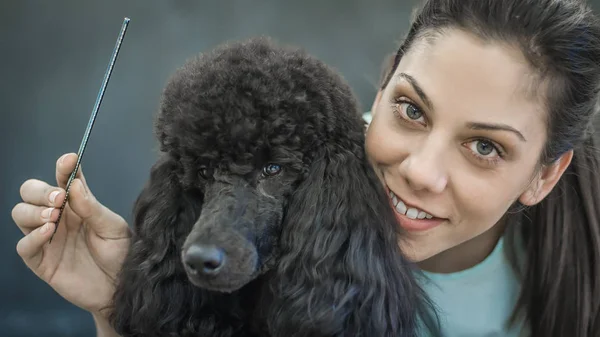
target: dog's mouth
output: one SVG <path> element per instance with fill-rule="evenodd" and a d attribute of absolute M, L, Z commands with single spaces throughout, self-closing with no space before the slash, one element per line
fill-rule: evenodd
<path fill-rule="evenodd" d="M 195 286 L 208 290 L 222 292 L 232 292 L 239 289 L 251 281 L 256 277 L 259 270 L 258 265 L 258 255 L 255 246 L 247 240 L 237 235 L 231 235 L 226 242 L 221 243 L 217 240 L 198 239 L 186 244 L 182 250 L 181 256 L 183 264 L 189 280 Z"/>

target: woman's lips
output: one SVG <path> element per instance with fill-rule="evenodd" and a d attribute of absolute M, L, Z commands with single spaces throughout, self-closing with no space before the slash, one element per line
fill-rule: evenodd
<path fill-rule="evenodd" d="M 388 188 L 388 195 L 390 202 L 390 204 L 395 211 L 395 214 L 400 226 L 408 231 L 419 232 L 428 230 L 438 226 L 443 223 L 446 219 L 438 218 L 422 210 L 408 206 Z"/>

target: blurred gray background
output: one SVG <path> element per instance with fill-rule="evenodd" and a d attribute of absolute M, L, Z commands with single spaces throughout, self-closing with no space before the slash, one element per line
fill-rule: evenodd
<path fill-rule="evenodd" d="M 54 184 L 55 161 L 65 152 L 77 152 L 124 16 L 130 17 L 131 21 L 83 160 L 83 168 L 92 191 L 101 202 L 130 221 L 133 202 L 145 181 L 154 158 L 156 145 L 152 132 L 152 122 L 162 89 L 168 76 L 189 57 L 225 41 L 257 35 L 269 35 L 282 42 L 300 45 L 339 70 L 349 82 L 359 97 L 364 109 L 368 110 L 376 92 L 376 86 L 384 56 L 392 52 L 408 27 L 410 12 L 416 0 L 313 0 L 293 1 L 271 0 L 165 0 L 91 1 L 59 0 L 50 1 L 4 0 L 0 3 L 0 110 L 2 115 L 0 151 L 1 168 L 0 183 L 0 260 L 4 266 L 0 275 L 0 337 L 31 336 L 95 336 L 93 322 L 89 314 L 65 301 L 26 267 L 16 253 L 16 243 L 23 236 L 11 219 L 10 210 L 20 201 L 19 187 L 27 178 L 37 178 Z"/>

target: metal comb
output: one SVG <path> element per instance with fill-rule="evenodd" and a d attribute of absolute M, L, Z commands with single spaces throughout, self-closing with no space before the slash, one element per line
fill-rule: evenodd
<path fill-rule="evenodd" d="M 112 73 L 113 67 L 118 55 L 121 45 L 121 44 L 130 21 L 129 17 L 125 17 L 107 69 L 92 112 L 77 154 L 77 160 L 76 165 L 69 178 L 65 188 L 66 192 L 65 198 L 61 206 L 55 228 L 51 238 L 50 238 L 49 243 L 51 242 L 57 230 L 65 207 L 69 197 L 70 186 L 73 181 L 80 166 L 83 155 L 101 103 L 109 80 Z"/>

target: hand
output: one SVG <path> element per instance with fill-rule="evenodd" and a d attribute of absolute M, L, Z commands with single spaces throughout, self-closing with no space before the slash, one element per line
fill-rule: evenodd
<path fill-rule="evenodd" d="M 31 270 L 68 301 L 95 315 L 106 316 L 105 308 L 110 304 L 114 291 L 114 283 L 128 249 L 130 231 L 124 219 L 98 202 L 89 190 L 82 172 L 81 167 L 71 185 L 69 199 L 63 212 L 60 225 L 51 243 L 47 243 L 52 235 L 61 205 L 65 197 L 65 189 L 67 181 L 76 164 L 77 154 L 65 154 L 56 163 L 56 178 L 58 187 L 52 186 L 42 181 L 31 179 L 23 183 L 20 190 L 23 201 L 15 206 L 12 211 L 13 220 L 25 235 L 17 244 L 16 248 L 19 255 Z"/>

